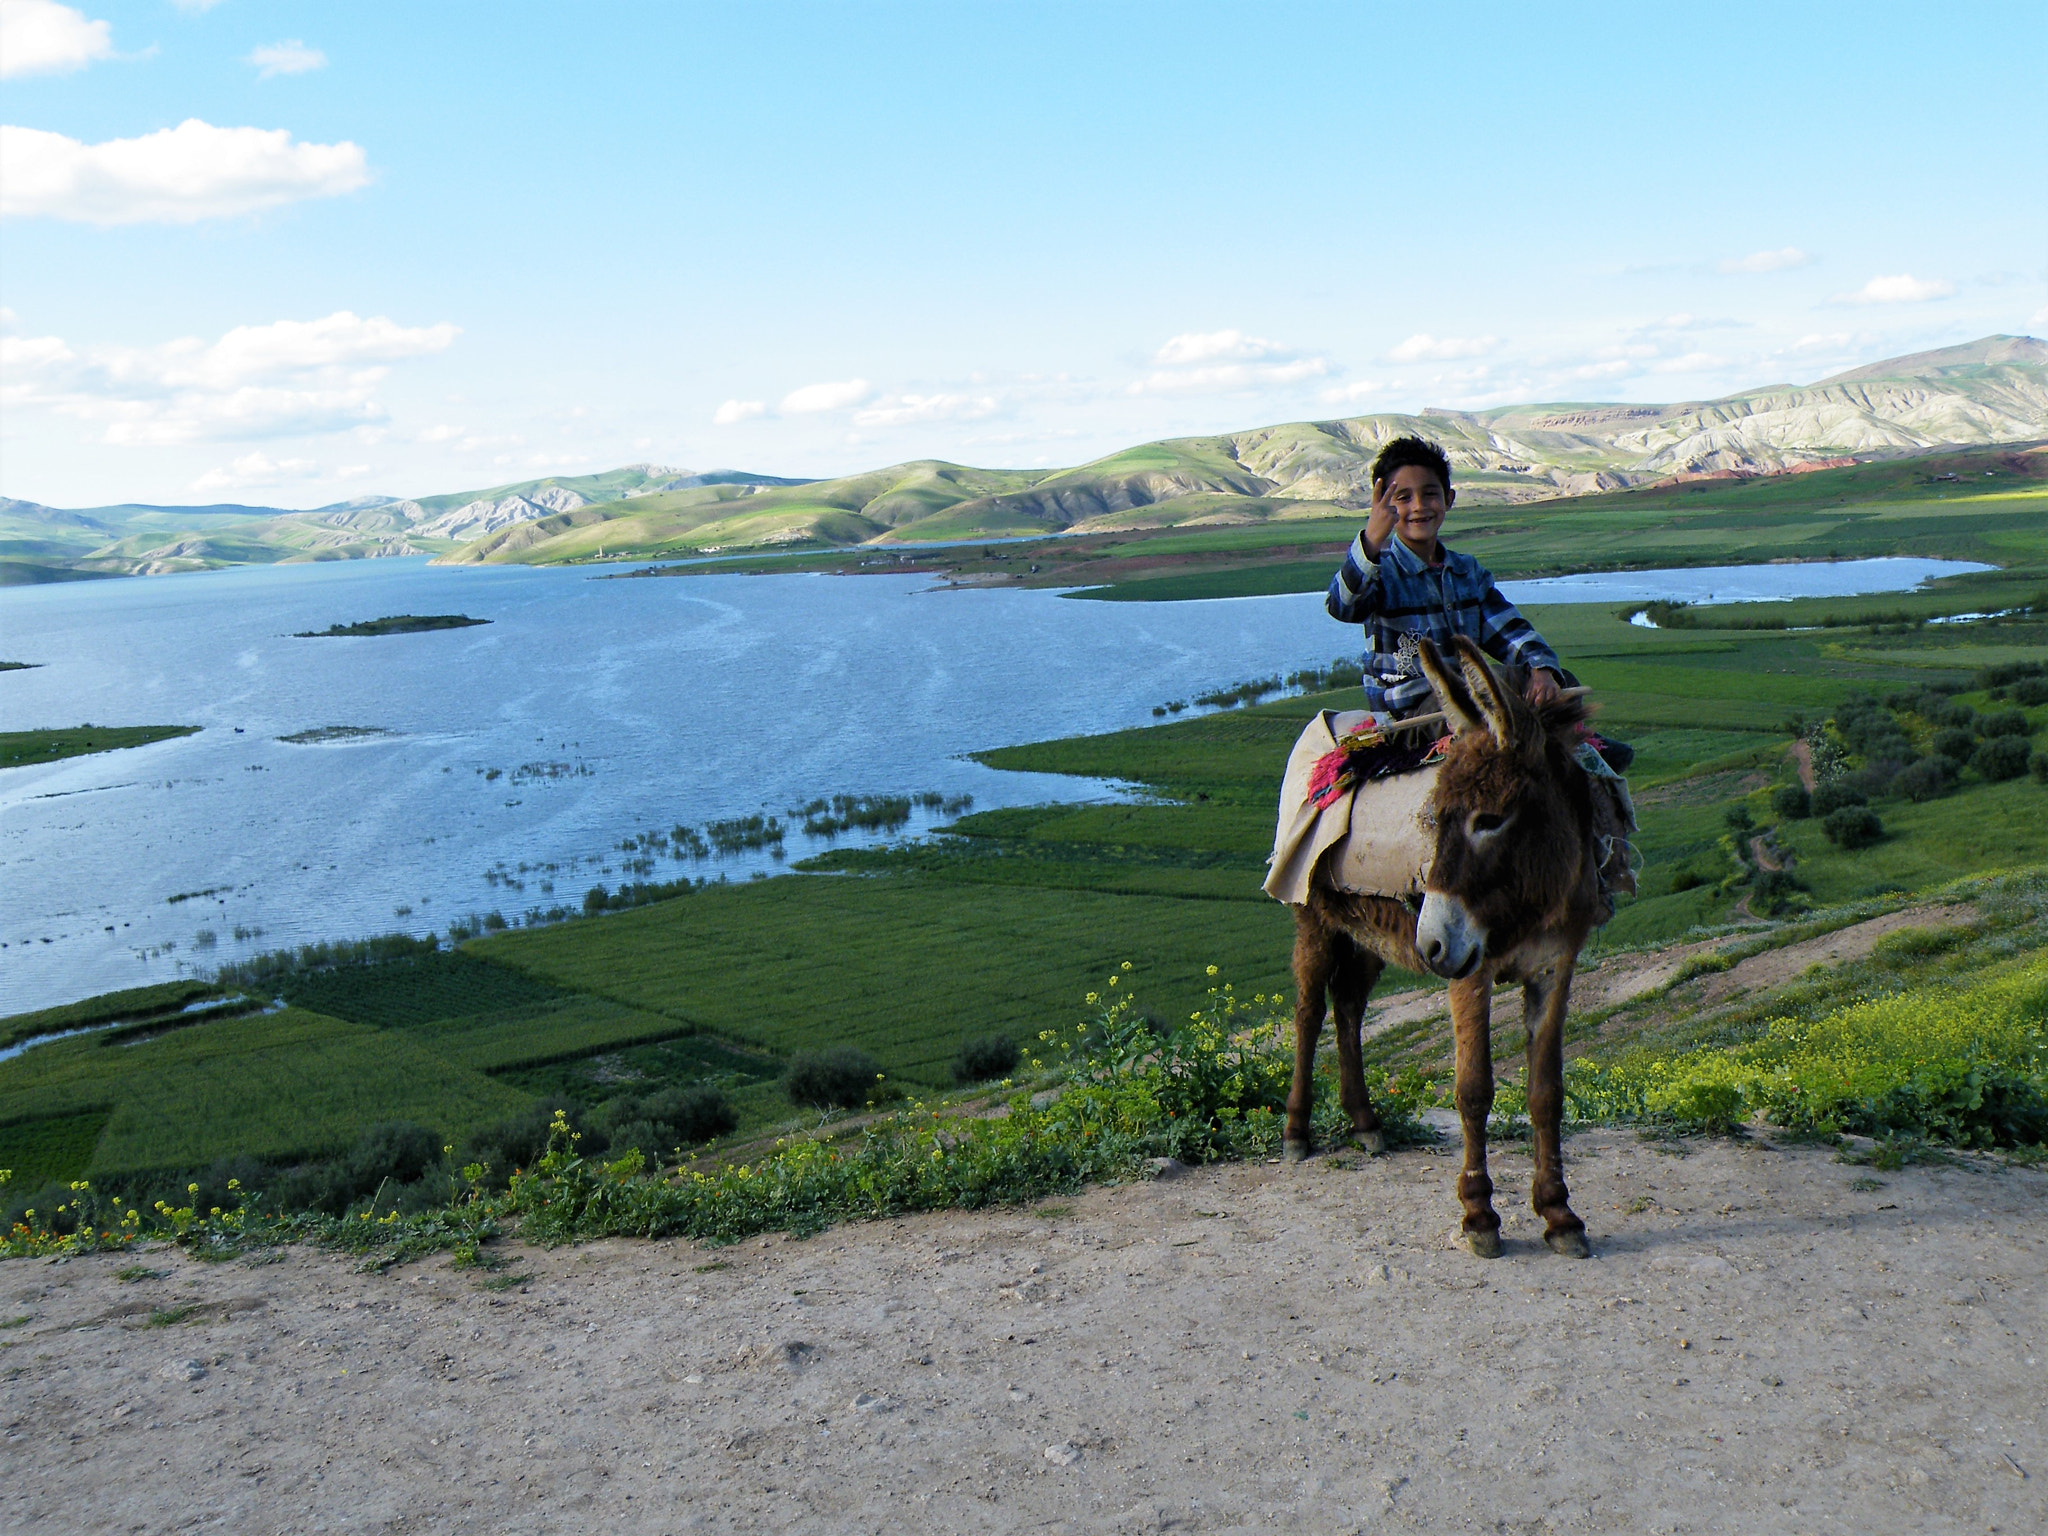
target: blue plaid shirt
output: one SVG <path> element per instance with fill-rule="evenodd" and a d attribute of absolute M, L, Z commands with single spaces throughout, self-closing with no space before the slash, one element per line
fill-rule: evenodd
<path fill-rule="evenodd" d="M 1337 620 L 1365 625 L 1366 648 L 1362 660 L 1367 707 L 1400 717 L 1426 709 L 1432 701 L 1431 687 L 1421 671 L 1417 638 L 1426 637 L 1445 650 L 1452 636 L 1466 634 L 1496 660 L 1563 673 L 1556 655 L 1519 611 L 1501 594 L 1489 572 L 1471 557 L 1443 549 L 1443 564 L 1432 568 L 1397 536 L 1389 536 L 1377 561 L 1366 552 L 1362 532 L 1352 543 L 1327 592 L 1326 609 Z"/>

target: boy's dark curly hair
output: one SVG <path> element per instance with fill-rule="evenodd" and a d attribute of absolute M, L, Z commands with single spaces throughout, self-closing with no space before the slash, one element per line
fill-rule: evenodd
<path fill-rule="evenodd" d="M 1373 461 L 1371 476 L 1375 484 L 1389 478 L 1401 468 L 1409 466 L 1420 467 L 1435 474 L 1446 492 L 1450 492 L 1452 480 L 1449 461 L 1442 449 L 1434 443 L 1416 436 L 1403 436 L 1387 441 Z"/>

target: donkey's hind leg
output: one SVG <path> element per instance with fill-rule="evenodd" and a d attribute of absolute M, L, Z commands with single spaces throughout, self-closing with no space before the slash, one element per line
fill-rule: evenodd
<path fill-rule="evenodd" d="M 1373 1156 L 1384 1153 L 1387 1143 L 1364 1081 L 1361 1052 L 1361 1026 L 1366 1003 L 1385 965 L 1381 957 L 1353 943 L 1340 944 L 1340 954 L 1330 986 L 1339 1068 L 1340 1104 L 1349 1116 L 1355 1143 Z"/>
<path fill-rule="evenodd" d="M 1318 913 L 1313 892 L 1309 904 L 1295 907 L 1296 937 L 1291 964 L 1298 993 L 1294 1017 L 1295 1069 L 1287 1103 L 1283 1150 L 1290 1162 L 1308 1158 L 1313 1148 L 1310 1127 L 1314 1096 L 1313 1065 L 1326 1007 L 1326 995 L 1338 969 L 1341 951 L 1349 947 L 1350 941 Z"/>

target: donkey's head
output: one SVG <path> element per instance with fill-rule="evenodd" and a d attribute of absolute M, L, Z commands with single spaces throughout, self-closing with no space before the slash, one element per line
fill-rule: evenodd
<path fill-rule="evenodd" d="M 1417 926 L 1416 949 L 1434 972 L 1452 980 L 1472 974 L 1491 956 L 1505 955 L 1534 932 L 1563 923 L 1583 882 L 1588 851 L 1590 792 L 1585 773 L 1572 759 L 1572 738 L 1587 713 L 1580 697 L 1566 697 L 1536 709 L 1503 683 L 1477 645 L 1459 636 L 1448 659 L 1425 639 L 1420 646 L 1421 663 L 1456 733 L 1432 795 L 1437 845 Z"/>

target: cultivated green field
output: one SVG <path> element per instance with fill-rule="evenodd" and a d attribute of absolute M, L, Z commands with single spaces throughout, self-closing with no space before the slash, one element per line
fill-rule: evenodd
<path fill-rule="evenodd" d="M 102 727 L 88 724 L 66 729 L 46 729 L 0 733 L 0 768 L 26 766 L 72 757 L 146 745 L 154 742 L 197 733 L 199 726 L 156 726 Z"/>

